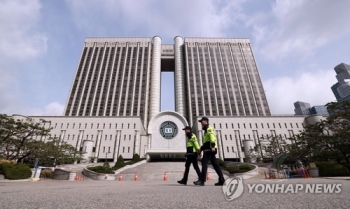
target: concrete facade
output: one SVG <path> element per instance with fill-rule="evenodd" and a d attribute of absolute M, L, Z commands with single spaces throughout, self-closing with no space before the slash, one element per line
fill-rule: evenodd
<path fill-rule="evenodd" d="M 29 116 L 36 121 L 43 119 L 50 122 L 43 124 L 46 128 L 53 128 L 51 132 L 51 137 L 56 137 L 70 144 L 80 150 L 86 152 L 85 156 L 87 160 L 91 157 L 95 157 L 95 161 L 107 159 L 115 163 L 119 155 L 122 155 L 124 159 L 131 159 L 134 153 L 138 154 L 142 157 L 158 160 L 163 159 L 184 159 L 186 138 L 182 128 L 188 124 L 186 119 L 178 113 L 170 111 L 166 111 L 158 114 L 152 118 L 147 130 L 142 125 L 140 117 L 112 117 L 88 116 L 84 117 L 74 116 Z M 243 162 L 250 149 L 257 145 L 266 143 L 265 139 L 270 136 L 277 136 L 282 141 L 288 144 L 293 142 L 288 139 L 303 130 L 303 127 L 326 119 L 319 115 L 307 116 L 263 116 L 209 117 L 210 123 L 215 129 L 218 141 L 218 157 L 224 160 L 229 160 Z M 195 123 L 192 130 L 196 133 L 201 146 L 203 134 L 199 123 Z M 14 119 L 23 120 L 26 116 L 16 115 L 12 115 Z M 171 126 L 167 126 L 165 122 L 171 122 L 177 126 L 170 130 Z M 46 138 L 37 136 L 37 140 L 47 140 Z M 171 137 L 164 137 L 164 132 L 168 132 Z M 175 136 L 170 135 L 176 132 Z M 281 145 L 282 150 L 284 145 Z"/>

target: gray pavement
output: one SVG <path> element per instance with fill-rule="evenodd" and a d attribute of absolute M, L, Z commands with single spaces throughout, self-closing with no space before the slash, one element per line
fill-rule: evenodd
<path fill-rule="evenodd" d="M 181 180 L 184 174 L 185 166 L 184 162 L 152 162 L 150 163 L 146 163 L 133 168 L 126 169 L 122 174 L 123 180 L 134 180 L 135 175 L 137 172 L 139 180 L 148 180 L 146 181 L 155 180 L 163 180 L 165 171 L 168 180 Z M 192 182 L 198 179 L 198 177 L 192 165 L 191 164 L 188 180 L 188 182 Z M 212 168 L 208 168 L 208 173 L 210 179 L 217 182 L 218 176 Z M 119 179 L 119 173 L 116 178 Z M 200 171 L 202 166 L 199 165 Z M 229 176 L 225 176 L 226 179 Z"/>
<path fill-rule="evenodd" d="M 132 208 L 284 208 L 349 208 L 350 202 L 349 196 L 350 188 L 350 181 L 346 180 L 341 180 L 319 179 L 315 178 L 311 179 L 273 180 L 264 180 L 250 179 L 244 181 L 244 185 L 256 183 L 268 184 L 275 183 L 283 184 L 290 183 L 338 183 L 342 184 L 342 192 L 339 194 L 313 194 L 301 192 L 294 194 L 290 193 L 286 194 L 266 194 L 248 193 L 248 189 L 245 189 L 243 195 L 231 201 L 227 201 L 224 196 L 221 187 L 213 186 L 214 181 L 207 183 L 205 187 L 190 185 L 184 186 L 177 184 L 175 180 L 161 181 L 163 180 L 141 181 L 76 181 L 44 180 L 36 182 L 0 183 L 0 208 L 4 209 L 11 208 L 37 208 L 35 209 L 48 208 L 52 209 L 59 208 Z"/>

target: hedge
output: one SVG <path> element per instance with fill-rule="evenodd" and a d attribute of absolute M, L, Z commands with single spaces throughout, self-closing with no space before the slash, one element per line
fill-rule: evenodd
<path fill-rule="evenodd" d="M 247 172 L 253 169 L 250 165 L 244 164 L 242 164 L 238 166 L 238 169 L 236 165 L 233 165 L 226 167 L 226 170 L 229 171 L 230 174 L 235 173 L 242 173 Z"/>
<path fill-rule="evenodd" d="M 26 179 L 31 177 L 32 176 L 32 172 L 29 167 L 28 165 L 22 164 L 5 163 L 1 163 L 0 165 L 1 167 L 0 169 L 2 174 L 5 174 L 5 178 L 12 180 L 22 179 Z"/>
<path fill-rule="evenodd" d="M 139 158 L 141 157 L 137 154 L 134 154 L 132 160 L 127 162 L 126 163 L 121 155 L 120 155 L 117 160 L 117 161 L 113 167 L 111 168 L 109 167 L 109 163 L 107 162 L 105 162 L 103 166 L 88 167 L 88 171 L 89 170 L 99 173 L 110 174 L 114 174 L 114 171 L 119 169 L 127 165 L 131 165 L 140 161 L 144 160 L 144 158 Z"/>
<path fill-rule="evenodd" d="M 324 177 L 341 176 L 349 176 L 350 174 L 349 169 L 344 166 L 340 164 L 331 162 L 318 162 L 317 161 L 316 166 L 319 167 L 319 176 Z"/>
<path fill-rule="evenodd" d="M 99 173 L 108 174 L 114 174 L 114 172 L 112 168 L 103 166 L 97 166 L 93 167 L 88 167 L 88 171 L 89 170 Z"/>

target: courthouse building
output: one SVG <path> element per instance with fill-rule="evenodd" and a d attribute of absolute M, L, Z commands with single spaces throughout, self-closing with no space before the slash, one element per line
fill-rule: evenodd
<path fill-rule="evenodd" d="M 115 162 L 120 154 L 126 159 L 130 159 L 136 153 L 151 160 L 180 159 L 184 158 L 186 141 L 182 128 L 188 125 L 192 126 L 201 144 L 203 134 L 197 118 L 208 117 L 217 134 L 219 148 L 218 157 L 226 160 L 243 161 L 251 148 L 264 143 L 268 137 L 274 136 L 280 138 L 282 150 L 284 143 L 294 143 L 288 139 L 298 133 L 306 125 L 322 119 L 322 116 L 272 116 L 270 110 L 249 39 L 219 38 L 190 38 L 174 37 L 174 44 L 163 44 L 160 37 L 156 36 L 152 38 L 86 38 L 64 112 L 64 116 L 29 116 L 37 120 L 44 119 L 51 122 L 44 125 L 53 128 L 50 135 L 58 137 L 79 149 L 85 151 L 85 158 L 94 157 L 101 160 L 106 158 Z M 174 72 L 175 111 L 161 111 L 161 72 Z M 24 116 L 12 115 L 19 119 Z"/>

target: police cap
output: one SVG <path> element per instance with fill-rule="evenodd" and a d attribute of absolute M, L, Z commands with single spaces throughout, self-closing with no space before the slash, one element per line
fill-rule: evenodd
<path fill-rule="evenodd" d="M 203 117 L 198 121 L 201 122 L 204 120 L 208 122 L 209 122 L 209 119 L 207 117 Z"/>

